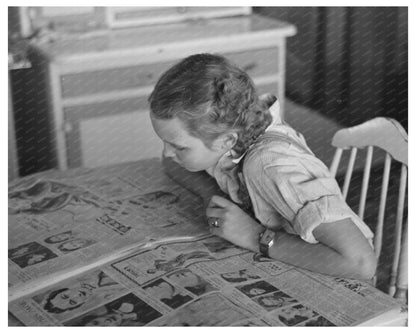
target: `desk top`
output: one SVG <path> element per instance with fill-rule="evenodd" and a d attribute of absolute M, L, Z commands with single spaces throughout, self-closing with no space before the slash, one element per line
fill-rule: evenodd
<path fill-rule="evenodd" d="M 160 161 L 154 159 L 97 169 L 78 169 L 61 172 L 45 172 L 15 181 L 9 185 L 9 324 L 33 326 L 79 326 L 110 323 L 120 326 L 340 326 L 366 325 L 403 325 L 407 317 L 406 310 L 392 298 L 362 281 L 330 277 L 302 270 L 239 248 L 217 237 L 210 235 L 202 214 L 201 200 L 176 184 L 164 175 Z M 66 298 L 61 297 L 65 291 Z M 64 301 L 69 298 L 72 303 Z"/>
<path fill-rule="evenodd" d="M 52 35 L 40 43 L 36 43 L 35 47 L 51 58 L 56 59 L 71 57 L 88 54 L 100 54 L 108 52 L 119 52 L 128 49 L 159 47 L 174 43 L 186 43 L 211 39 L 232 38 L 248 35 L 254 37 L 260 34 L 270 34 L 275 38 L 293 36 L 297 32 L 293 25 L 257 15 L 239 17 L 193 20 L 177 23 L 110 30 L 108 29 L 96 31 L 89 33 L 77 33 Z"/>

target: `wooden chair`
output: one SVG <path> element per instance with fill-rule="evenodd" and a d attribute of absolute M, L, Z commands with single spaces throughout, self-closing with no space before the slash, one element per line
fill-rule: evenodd
<path fill-rule="evenodd" d="M 407 182 L 408 158 L 408 135 L 401 125 L 393 119 L 379 117 L 353 127 L 340 130 L 336 132 L 332 140 L 332 145 L 337 148 L 330 169 L 332 176 L 337 176 L 343 151 L 348 150 L 350 154 L 341 191 L 346 200 L 356 160 L 358 149 L 366 149 L 366 155 L 359 199 L 358 215 L 363 219 L 366 206 L 367 195 L 369 187 L 370 173 L 372 169 L 372 164 L 374 147 L 380 148 L 385 153 L 383 174 L 377 222 L 375 230 L 374 247 L 378 263 L 382 247 L 383 231 L 386 205 L 397 205 L 395 221 L 394 250 L 389 286 L 389 294 L 401 300 L 407 300 L 408 276 L 408 234 L 407 221 L 403 223 Z M 399 193 L 387 193 L 388 191 L 392 158 L 400 163 L 401 171 Z M 375 285 L 377 276 L 373 280 Z"/>

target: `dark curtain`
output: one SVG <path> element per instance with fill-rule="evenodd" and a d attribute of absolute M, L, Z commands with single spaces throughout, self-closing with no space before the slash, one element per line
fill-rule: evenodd
<path fill-rule="evenodd" d="M 286 89 L 288 97 L 328 116 L 344 126 L 354 125 L 377 116 L 395 117 L 407 130 L 408 123 L 408 7 L 258 7 L 253 10 L 258 13 L 294 24 L 298 30 L 297 35 L 287 40 L 287 78 Z"/>

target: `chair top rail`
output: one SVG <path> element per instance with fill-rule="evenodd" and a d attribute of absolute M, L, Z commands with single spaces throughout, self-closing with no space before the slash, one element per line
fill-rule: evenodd
<path fill-rule="evenodd" d="M 339 130 L 334 136 L 332 140 L 332 146 L 345 149 L 352 147 L 357 147 L 362 148 L 368 146 L 376 146 L 386 151 L 396 160 L 408 166 L 408 136 L 404 128 L 394 119 L 382 117 L 377 117 L 362 124 L 348 128 Z"/>

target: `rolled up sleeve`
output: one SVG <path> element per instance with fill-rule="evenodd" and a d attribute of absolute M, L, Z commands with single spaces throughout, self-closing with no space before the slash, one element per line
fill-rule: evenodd
<path fill-rule="evenodd" d="M 299 234 L 302 239 L 310 243 L 318 243 L 318 242 L 313 235 L 313 230 L 322 223 L 329 223 L 342 220 L 346 218 L 350 218 L 354 221 L 357 217 L 345 203 L 343 199 L 336 195 L 326 195 L 318 199 L 306 202 L 297 212 L 293 221 L 293 227 L 297 234 Z"/>
<path fill-rule="evenodd" d="M 329 171 L 323 163 L 313 156 L 302 159 L 296 156 L 275 156 L 264 166 L 261 177 L 255 176 L 257 184 L 253 184 L 264 196 L 264 200 L 287 220 L 296 234 L 308 243 L 318 243 L 313 234 L 313 230 L 322 223 L 330 223 L 349 218 L 355 223 L 367 238 L 372 238 L 372 232 L 358 216 L 352 211 L 343 198 L 336 180 L 330 176 Z"/>

